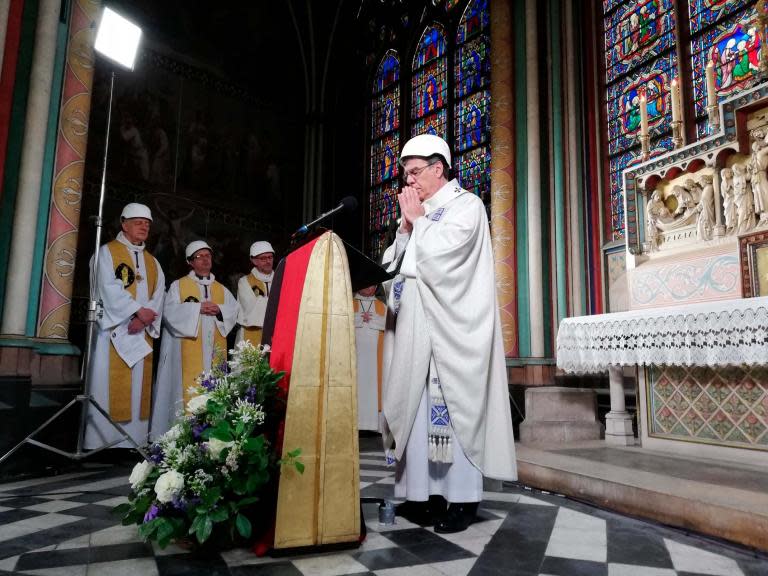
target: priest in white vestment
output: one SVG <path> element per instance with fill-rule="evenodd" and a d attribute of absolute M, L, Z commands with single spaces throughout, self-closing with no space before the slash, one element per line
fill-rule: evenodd
<path fill-rule="evenodd" d="M 406 142 L 400 158 L 405 184 L 399 196 L 402 219 L 394 244 L 385 251 L 384 262 L 390 271 L 397 273 L 389 288 L 387 332 L 385 338 L 384 410 L 384 435 L 388 458 L 397 462 L 395 496 L 407 499 L 403 512 L 435 524 L 436 533 L 462 532 L 472 523 L 483 492 L 483 476 L 504 480 L 516 480 L 517 472 L 504 351 L 495 286 L 494 264 L 487 216 L 481 199 L 447 177 L 452 158 L 446 141 L 434 135 L 419 135 Z M 450 504 L 445 512 L 441 510 L 442 497 Z"/>
<path fill-rule="evenodd" d="M 202 372 L 209 371 L 216 360 L 224 361 L 227 356 L 226 338 L 236 322 L 238 308 L 236 300 L 229 290 L 217 281 L 211 272 L 212 262 L 212 250 L 206 242 L 198 240 L 190 243 L 186 248 L 185 255 L 191 269 L 188 275 L 173 282 L 166 295 L 163 316 L 163 332 L 151 426 L 151 435 L 154 441 L 172 426 L 176 416 L 184 411 L 190 399 L 196 395 L 195 389 L 198 385 L 195 380 Z"/>
<path fill-rule="evenodd" d="M 143 204 L 131 203 L 125 206 L 121 215 L 121 231 L 114 240 L 100 247 L 97 272 L 91 260 L 91 282 L 96 283 L 95 298 L 103 303 L 103 314 L 98 320 L 98 327 L 88 371 L 90 391 L 95 401 L 114 419 L 139 446 L 147 442 L 152 388 L 152 341 L 160 335 L 161 318 L 165 287 L 165 279 L 159 263 L 145 248 L 152 221 L 151 210 Z M 119 431 L 91 406 L 88 410 L 84 443 L 85 449 L 96 449 L 112 443 L 123 437 Z M 143 349 L 144 356 L 138 359 L 125 353 L 134 346 Z M 118 448 L 129 448 L 133 447 L 126 439 L 113 445 Z"/>
<path fill-rule="evenodd" d="M 357 360 L 358 427 L 359 430 L 378 432 L 380 428 L 379 423 L 379 415 L 381 411 L 382 374 L 383 350 L 383 338 L 386 320 L 386 305 L 375 296 L 377 287 L 373 285 L 359 290 L 354 296 L 353 303 Z"/>
<path fill-rule="evenodd" d="M 269 242 L 263 241 L 257 241 L 251 245 L 249 253 L 253 267 L 249 275 L 244 276 L 238 281 L 237 298 L 239 308 L 237 321 L 240 326 L 237 336 L 237 343 L 248 339 L 255 347 L 260 344 L 268 299 L 274 276 L 274 250 Z"/>

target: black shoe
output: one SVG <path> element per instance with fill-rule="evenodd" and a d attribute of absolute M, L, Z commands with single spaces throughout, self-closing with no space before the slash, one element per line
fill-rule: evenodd
<path fill-rule="evenodd" d="M 442 496 L 430 496 L 429 501 L 407 501 L 400 505 L 396 506 L 395 512 L 396 516 L 400 516 L 411 522 L 422 526 L 433 525 L 437 519 L 444 515 L 448 504 Z"/>
<path fill-rule="evenodd" d="M 473 503 L 451 503 L 448 507 L 447 513 L 435 525 L 435 532 L 442 534 L 458 533 L 464 531 L 473 523 L 478 506 L 478 502 Z"/>

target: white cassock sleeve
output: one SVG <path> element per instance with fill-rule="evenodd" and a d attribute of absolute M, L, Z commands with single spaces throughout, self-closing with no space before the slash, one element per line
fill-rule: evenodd
<path fill-rule="evenodd" d="M 163 311 L 163 318 L 169 333 L 174 337 L 197 337 L 200 318 L 200 310 L 201 306 L 199 302 L 180 302 L 179 281 L 174 281 L 171 285 L 166 296 Z"/>
<path fill-rule="evenodd" d="M 238 281 L 238 294 L 237 299 L 239 308 L 236 322 L 242 326 L 253 327 L 262 327 L 267 305 L 267 297 L 257 295 L 251 287 L 246 275 Z"/>
<path fill-rule="evenodd" d="M 153 338 L 159 338 L 160 334 L 163 314 L 163 305 L 165 297 L 165 277 L 159 262 L 155 260 L 157 275 L 155 289 L 148 302 L 146 307 L 152 309 L 157 315 L 153 323 L 145 328 L 146 332 Z M 153 256 L 148 256 L 153 258 Z"/>
<path fill-rule="evenodd" d="M 98 291 L 97 298 L 100 298 L 103 304 L 103 314 L 99 321 L 99 325 L 102 330 L 109 330 L 129 320 L 142 306 L 124 289 L 122 280 L 115 277 L 113 262 L 109 249 L 105 245 L 100 248 L 98 267 Z M 91 271 L 93 266 L 93 257 L 91 263 Z"/>
<path fill-rule="evenodd" d="M 216 318 L 216 326 L 222 336 L 226 337 L 233 328 L 237 322 L 238 312 L 238 302 L 227 288 L 224 288 L 225 296 L 225 303 L 219 305 L 222 319 Z"/>

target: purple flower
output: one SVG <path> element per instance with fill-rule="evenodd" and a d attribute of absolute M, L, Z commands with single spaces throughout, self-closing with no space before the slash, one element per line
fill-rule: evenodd
<path fill-rule="evenodd" d="M 201 386 L 207 390 L 207 391 L 211 391 L 215 389 L 217 383 L 215 379 L 211 378 L 206 378 L 201 382 Z"/>
<path fill-rule="evenodd" d="M 205 429 L 209 427 L 209 424 L 205 422 L 193 425 L 192 432 L 194 439 L 200 439 L 202 433 Z"/>
<path fill-rule="evenodd" d="M 253 404 L 257 401 L 256 400 L 257 391 L 255 387 L 252 386 L 247 389 L 245 394 L 245 398 L 248 402 Z"/>
<path fill-rule="evenodd" d="M 149 509 L 146 513 L 143 520 L 144 523 L 147 523 L 154 519 L 158 516 L 160 510 L 159 507 L 154 504 L 152 504 Z"/>
<path fill-rule="evenodd" d="M 154 444 L 150 446 L 150 453 L 148 459 L 152 462 L 156 464 L 160 464 L 164 459 L 164 454 L 162 449 L 159 444 Z"/>
<path fill-rule="evenodd" d="M 175 496 L 172 501 L 171 504 L 175 509 L 180 511 L 182 512 L 186 511 L 187 505 L 187 504 L 181 497 Z"/>
<path fill-rule="evenodd" d="M 218 367 L 219 371 L 220 371 L 225 374 L 229 374 L 230 373 L 230 369 L 228 363 L 224 360 Z"/>

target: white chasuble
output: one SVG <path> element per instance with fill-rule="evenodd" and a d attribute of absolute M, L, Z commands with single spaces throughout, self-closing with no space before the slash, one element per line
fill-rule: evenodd
<path fill-rule="evenodd" d="M 197 295 L 181 298 L 183 290 L 182 279 L 173 281 L 166 296 L 164 310 L 163 334 L 155 389 L 150 436 L 155 440 L 169 429 L 177 415 L 184 411 L 184 397 L 190 390 L 183 382 L 183 341 L 192 341 L 198 343 L 202 358 L 200 362 L 202 370 L 209 371 L 216 356 L 216 340 L 223 341 L 219 351 L 227 358 L 226 337 L 236 323 L 238 307 L 236 299 L 224 286 L 216 282 L 213 273 L 207 278 L 199 278 L 191 271 L 187 277 L 197 286 Z M 214 293 L 219 290 L 223 295 L 223 302 L 218 302 L 222 318 L 200 313 L 201 302 L 214 300 Z"/>
<path fill-rule="evenodd" d="M 165 280 L 161 267 L 155 258 L 144 251 L 144 245 L 134 245 L 120 232 L 115 239 L 127 249 L 133 265 L 129 269 L 117 270 L 107 243 L 100 247 L 97 277 L 98 281 L 96 298 L 103 302 L 103 316 L 99 319 L 89 370 L 90 391 L 95 401 L 108 412 L 110 404 L 110 335 L 115 328 L 127 326 L 136 311 L 143 307 L 151 309 L 158 314 L 153 323 L 145 327 L 144 333 L 153 339 L 159 337 L 161 325 L 165 287 Z M 147 441 L 149 418 L 141 419 L 141 395 L 144 384 L 144 362 L 152 360 L 142 360 L 130 368 L 130 420 L 118 422 L 135 442 L 141 445 Z M 120 438 L 121 434 L 98 413 L 92 407 L 88 412 L 84 445 L 85 449 L 96 449 Z M 154 260 L 156 271 L 153 292 L 149 293 L 147 278 L 147 261 L 150 257 Z M 126 288 L 126 282 L 135 285 L 135 300 Z M 126 440 L 115 445 L 120 448 L 132 447 Z M 93 282 L 94 274 L 92 258 L 91 263 L 91 277 Z"/>
<path fill-rule="evenodd" d="M 414 221 L 411 236 L 398 234 L 396 241 L 386 252 L 384 261 L 392 271 L 401 259 L 400 272 L 389 288 L 387 331 L 385 339 L 384 386 L 384 438 L 400 468 L 405 465 L 409 476 L 413 465 L 410 442 L 422 443 L 424 460 L 430 453 L 426 446 L 435 422 L 415 422 L 420 413 L 430 419 L 430 410 L 422 410 L 422 404 L 434 401 L 426 392 L 428 378 L 437 380 L 450 423 L 446 440 L 452 444 L 452 465 L 441 461 L 439 466 L 455 466 L 464 457 L 481 475 L 504 480 L 515 480 L 517 475 L 503 343 L 495 286 L 494 263 L 487 217 L 482 200 L 461 188 L 454 179 L 423 203 L 427 215 Z M 474 484 L 477 480 L 470 470 L 466 479 Z M 450 488 L 445 485 L 439 493 L 450 496 Z"/>
<path fill-rule="evenodd" d="M 381 411 L 381 390 L 383 351 L 383 337 L 386 319 L 386 308 L 385 304 L 372 296 L 368 297 L 356 294 L 354 298 L 354 311 L 355 335 L 357 356 L 358 430 L 379 431 L 379 415 Z"/>

